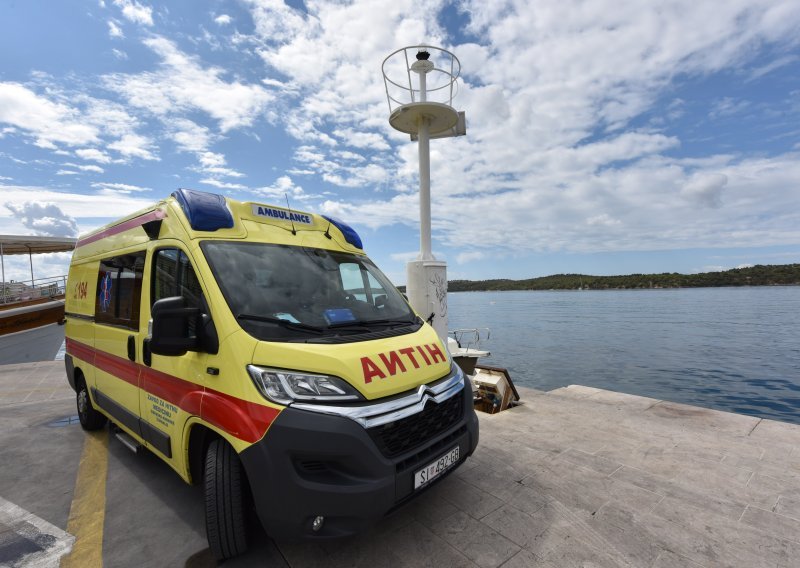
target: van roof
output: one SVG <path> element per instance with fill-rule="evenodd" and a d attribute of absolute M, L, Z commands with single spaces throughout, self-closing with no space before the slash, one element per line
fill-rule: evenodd
<path fill-rule="evenodd" d="M 177 190 L 168 198 L 95 230 L 79 238 L 75 250 L 75 257 L 88 257 L 146 242 L 152 239 L 170 236 L 183 239 L 210 238 L 243 239 L 252 236 L 260 240 L 269 238 L 255 236 L 269 229 L 272 236 L 287 244 L 304 244 L 314 232 L 316 239 L 323 236 L 345 250 L 363 254 L 363 244 L 357 232 L 347 224 L 333 217 L 260 203 L 237 201 L 218 194 L 182 188 Z M 288 241 L 284 231 L 293 236 L 303 233 L 306 238 L 296 242 Z"/>

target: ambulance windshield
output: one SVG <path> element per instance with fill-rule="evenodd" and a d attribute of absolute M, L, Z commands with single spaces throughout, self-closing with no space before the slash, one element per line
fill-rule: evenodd
<path fill-rule="evenodd" d="M 244 330 L 259 339 L 273 341 L 341 342 L 371 339 L 377 334 L 383 337 L 415 332 L 422 324 L 403 297 L 367 257 L 321 249 L 250 242 L 204 241 L 201 246 L 228 305 Z"/>

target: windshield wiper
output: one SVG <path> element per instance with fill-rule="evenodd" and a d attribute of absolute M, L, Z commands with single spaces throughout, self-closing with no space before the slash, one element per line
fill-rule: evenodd
<path fill-rule="evenodd" d="M 324 328 L 298 322 L 294 322 L 284 319 L 271 316 L 267 316 L 248 314 L 240 314 L 236 316 L 238 320 L 248 320 L 275 324 L 285 328 L 306 331 L 310 333 L 322 334 L 325 330 Z"/>
<path fill-rule="evenodd" d="M 419 323 L 418 318 L 412 320 L 406 319 L 389 319 L 367 320 L 362 320 L 347 322 L 341 322 L 329 325 L 328 328 L 365 329 L 375 325 L 386 325 L 390 326 L 418 324 Z"/>
<path fill-rule="evenodd" d="M 387 319 L 369 320 L 362 323 L 369 324 L 376 324 L 399 325 L 406 325 L 417 324 L 421 323 L 418 317 L 415 316 L 413 319 Z"/>

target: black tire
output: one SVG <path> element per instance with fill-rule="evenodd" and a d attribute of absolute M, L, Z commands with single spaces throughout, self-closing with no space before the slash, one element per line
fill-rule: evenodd
<path fill-rule="evenodd" d="M 223 440 L 218 439 L 211 442 L 207 450 L 205 464 L 205 510 L 207 537 L 211 551 L 218 560 L 225 560 L 244 553 L 247 549 L 247 541 L 246 534 L 247 528 L 243 485 L 246 481 L 242 471 L 241 462 L 232 447 Z"/>
<path fill-rule="evenodd" d="M 107 418 L 93 407 L 85 381 L 81 378 L 77 380 L 76 402 L 80 423 L 83 429 L 89 431 L 97 430 L 106 425 Z"/>

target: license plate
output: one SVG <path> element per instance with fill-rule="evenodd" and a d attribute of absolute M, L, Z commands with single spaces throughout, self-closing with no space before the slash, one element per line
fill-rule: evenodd
<path fill-rule="evenodd" d="M 457 446 L 436 460 L 414 473 L 414 488 L 415 490 L 427 484 L 441 474 L 456 464 L 459 460 L 459 447 Z"/>

